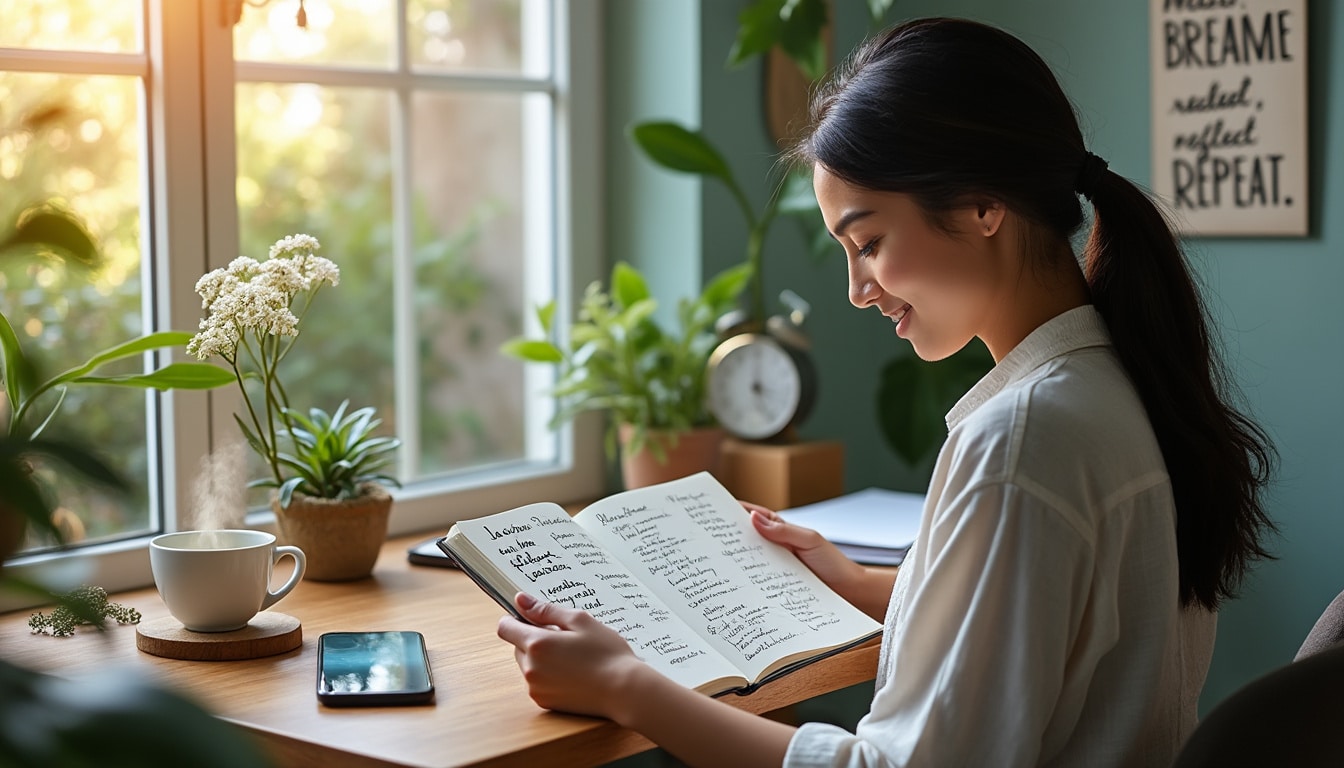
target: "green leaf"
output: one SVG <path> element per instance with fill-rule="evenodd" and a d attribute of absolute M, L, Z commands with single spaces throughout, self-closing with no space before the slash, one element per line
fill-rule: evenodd
<path fill-rule="evenodd" d="M 14 409 L 22 401 L 20 396 L 24 385 L 32 376 L 32 370 L 23 353 L 16 335 L 5 316 L 0 312 L 0 352 L 3 356 L 4 365 L 2 371 L 9 407 Z"/>
<path fill-rule="evenodd" d="M 281 508 L 287 508 L 292 500 L 292 496 L 296 488 L 305 481 L 303 477 L 295 477 L 288 480 L 279 487 L 278 493 L 278 497 Z"/>
<path fill-rule="evenodd" d="M 166 347 L 183 346 L 189 341 L 193 334 L 180 331 L 165 331 L 149 334 L 117 345 L 96 355 L 80 366 L 69 370 L 49 382 L 47 386 L 59 385 L 87 375 L 99 366 L 112 361 L 133 356 L 147 351 Z"/>
<path fill-rule="evenodd" d="M 500 348 L 502 353 L 528 362 L 559 363 L 563 358 L 563 353 L 552 343 L 545 341 L 531 340 L 523 338 L 516 338 L 505 342 Z"/>
<path fill-rule="evenodd" d="M 671 122 L 646 122 L 633 126 L 630 133 L 637 146 L 653 161 L 663 167 L 675 171 L 716 177 L 735 187 L 729 167 L 723 157 L 700 133 Z"/>
<path fill-rule="evenodd" d="M 227 385 L 235 381 L 234 373 L 209 363 L 171 363 L 149 374 L 132 374 L 100 377 L 96 376 L 85 376 L 75 379 L 70 383 L 85 384 L 94 384 L 157 389 L 161 391 L 171 389 L 205 390 Z"/>
<path fill-rule="evenodd" d="M 43 204 L 28 209 L 21 213 L 14 230 L 0 242 L 0 252 L 12 250 L 30 250 L 43 255 L 53 255 L 65 258 L 85 267 L 97 266 L 99 259 L 96 245 L 92 237 L 76 215 L 50 204 Z"/>
<path fill-rule="evenodd" d="M 781 10 L 782 23 L 778 36 L 778 42 L 782 50 L 793 60 L 808 79 L 814 81 L 821 79 L 827 71 L 826 48 L 822 32 L 828 21 L 825 0 L 789 0 Z"/>
<path fill-rule="evenodd" d="M 946 438 L 945 414 L 993 365 L 993 361 L 981 343 L 976 342 L 945 360 L 931 363 L 910 354 L 893 360 L 884 367 L 881 373 L 877 399 L 879 425 L 888 443 L 907 464 L 915 465 L 939 447 Z"/>
<path fill-rule="evenodd" d="M 738 32 L 729 54 L 728 63 L 729 68 L 739 66 L 753 56 L 764 54 L 778 43 L 783 23 L 781 13 L 787 0 L 758 0 L 742 10 L 738 17 Z"/>
<path fill-rule="evenodd" d="M 544 333 L 550 334 L 553 325 L 554 314 L 556 309 L 556 302 L 553 300 L 540 305 L 536 309 L 536 315 Z"/>
<path fill-rule="evenodd" d="M 651 297 L 651 293 L 642 275 L 626 262 L 620 261 L 614 265 L 611 276 L 611 296 L 618 307 L 628 308 Z"/>
<path fill-rule="evenodd" d="M 702 303 L 710 309 L 715 315 L 735 302 L 751 279 L 752 275 L 752 269 L 750 264 L 743 263 L 739 265 L 726 269 L 713 278 L 702 293 Z"/>
<path fill-rule="evenodd" d="M 780 187 L 775 205 L 776 211 L 781 214 L 796 215 L 819 211 L 819 205 L 816 197 L 810 172 L 803 170 L 792 170 L 785 178 Z"/>
<path fill-rule="evenodd" d="M 257 436 L 247 424 L 235 413 L 233 416 L 237 425 L 247 441 L 251 449 L 258 455 L 264 458 L 269 456 L 270 452 L 261 442 Z"/>
<path fill-rule="evenodd" d="M 31 441 L 31 452 L 43 455 L 64 464 L 79 476 L 95 484 L 121 492 L 130 492 L 130 485 L 120 474 L 106 463 L 96 454 L 77 443 L 61 440 L 42 439 Z"/>

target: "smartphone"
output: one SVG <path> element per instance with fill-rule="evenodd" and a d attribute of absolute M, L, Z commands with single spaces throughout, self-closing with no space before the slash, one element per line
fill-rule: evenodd
<path fill-rule="evenodd" d="M 323 704 L 336 707 L 423 704 L 434 700 L 434 688 L 425 641 L 422 633 L 410 631 L 377 631 L 373 632 L 332 632 L 321 634 L 318 643 L 317 699 Z"/>
<path fill-rule="evenodd" d="M 437 545 L 442 536 L 436 536 L 417 543 L 408 549 L 408 561 L 414 564 L 450 568 L 458 568 L 457 564 Z"/>

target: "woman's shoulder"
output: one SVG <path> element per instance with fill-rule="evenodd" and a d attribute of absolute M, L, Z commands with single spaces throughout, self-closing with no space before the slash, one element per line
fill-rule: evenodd
<path fill-rule="evenodd" d="M 949 435 L 948 459 L 958 465 L 978 467 L 977 476 L 1048 490 L 1054 496 L 1080 506 L 1095 506 L 1096 498 L 1143 479 L 1165 483 L 1165 464 L 1144 407 L 1110 347 L 1096 347 L 1057 357 L 1005 389 L 978 408 Z"/>

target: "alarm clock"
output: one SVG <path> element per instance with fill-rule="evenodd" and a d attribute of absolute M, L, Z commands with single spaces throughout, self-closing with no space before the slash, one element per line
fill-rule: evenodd
<path fill-rule="evenodd" d="M 719 327 L 724 337 L 709 356 L 706 387 L 708 408 L 722 427 L 735 437 L 750 441 L 767 441 L 789 436 L 793 428 L 805 419 L 815 402 L 817 385 L 815 368 L 810 357 L 810 343 L 802 329 L 807 310 L 807 303 L 789 290 L 780 296 L 793 310 L 787 315 L 768 318 L 764 329 L 745 320 L 741 313 L 731 313 L 720 320 Z"/>

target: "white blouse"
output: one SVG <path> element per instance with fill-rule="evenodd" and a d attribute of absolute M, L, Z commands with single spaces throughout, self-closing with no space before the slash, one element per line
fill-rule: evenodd
<path fill-rule="evenodd" d="M 962 398 L 948 415 L 949 436 L 937 459 L 917 540 L 900 571 L 889 607 L 873 705 L 854 733 L 816 722 L 802 726 L 789 744 L 786 766 L 1169 766 L 1197 720 L 1197 701 L 1212 655 L 1216 618 L 1210 611 L 1180 608 L 1173 496 L 1160 451 L 1141 403 L 1113 350 L 1103 320 L 1092 306 L 1067 311 L 1034 331 Z"/>

